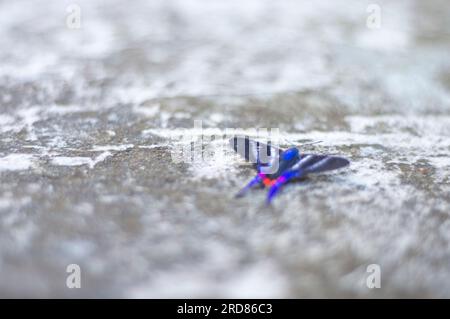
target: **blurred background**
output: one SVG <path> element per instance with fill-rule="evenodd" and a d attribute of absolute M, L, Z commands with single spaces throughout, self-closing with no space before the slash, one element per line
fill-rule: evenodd
<path fill-rule="evenodd" d="M 271 1 L 265 0 L 231 1 L 181 0 L 121 1 L 34 1 L 0 1 L 0 235 L 0 297 L 123 297 L 128 298 L 191 297 L 331 297 L 371 298 L 388 297 L 450 297 L 450 59 L 450 6 L 448 1 Z M 353 161 L 350 169 L 314 177 L 286 188 L 271 208 L 263 207 L 265 192 L 256 192 L 239 201 L 233 195 L 255 173 L 240 161 L 220 156 L 210 163 L 174 163 L 171 158 L 173 132 L 197 136 L 193 120 L 202 120 L 204 128 L 278 128 L 288 140 L 297 143 L 319 140 L 323 143 L 306 147 L 306 151 L 341 154 Z M 66 284 L 69 264 L 80 265 L 81 288 L 69 289 Z M 367 265 L 380 265 L 381 287 L 370 289 L 367 285 Z"/>

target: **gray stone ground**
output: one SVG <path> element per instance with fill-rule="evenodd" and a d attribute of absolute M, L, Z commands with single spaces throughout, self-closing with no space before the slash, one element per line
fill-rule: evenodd
<path fill-rule="evenodd" d="M 68 1 L 0 1 L 0 297 L 416 297 L 450 297 L 450 18 L 450 6 L 447 1 L 188 1 L 75 1 L 81 9 L 81 30 L 66 27 Z M 232 195 L 253 175 L 251 168 L 240 160 L 218 152 L 213 161 L 178 163 L 171 156 L 176 146 L 185 145 L 172 136 L 199 137 L 193 120 L 202 120 L 204 129 L 247 128 L 279 128 L 284 138 L 295 143 L 322 140 L 321 144 L 306 146 L 307 151 L 342 154 L 353 161 L 349 169 L 314 177 L 286 188 L 271 208 L 263 207 L 265 192 L 256 192 L 238 201 Z M 78 263 L 82 272 L 81 290 L 66 288 L 66 266 Z M 377 2 L 381 9 L 381 29 L 371 29 L 366 26 L 368 3 Z M 366 282 L 368 264 L 381 266 L 381 289 L 367 289 Z M 210 145 L 219 151 L 220 140 Z"/>

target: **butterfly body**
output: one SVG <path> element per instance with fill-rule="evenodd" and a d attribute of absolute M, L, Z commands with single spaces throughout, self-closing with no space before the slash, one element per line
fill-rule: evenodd
<path fill-rule="evenodd" d="M 252 140 L 247 137 L 235 137 L 229 140 L 231 147 L 238 153 L 243 156 L 245 160 L 253 163 L 254 167 L 257 171 L 257 175 L 236 195 L 239 197 L 245 195 L 250 189 L 258 187 L 268 187 L 267 203 L 271 202 L 281 188 L 290 181 L 302 178 L 311 173 L 317 173 L 325 171 L 337 169 L 348 165 L 349 161 L 342 157 L 325 155 L 303 154 L 296 148 L 290 148 L 285 151 L 271 145 Z"/>

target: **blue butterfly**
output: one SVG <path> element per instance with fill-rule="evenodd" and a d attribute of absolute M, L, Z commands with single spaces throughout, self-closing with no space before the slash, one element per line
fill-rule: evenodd
<path fill-rule="evenodd" d="M 287 183 L 291 181 L 300 179 L 311 173 L 318 173 L 341 168 L 347 166 L 350 162 L 345 158 L 336 156 L 307 154 L 303 154 L 296 148 L 291 148 L 283 150 L 273 146 L 270 142 L 266 144 L 253 140 L 248 137 L 234 137 L 230 139 L 230 146 L 247 161 L 253 163 L 254 167 L 257 171 L 257 175 L 235 196 L 239 197 L 244 196 L 250 189 L 258 187 L 269 187 L 266 204 L 270 204 L 273 199 L 282 187 Z"/>

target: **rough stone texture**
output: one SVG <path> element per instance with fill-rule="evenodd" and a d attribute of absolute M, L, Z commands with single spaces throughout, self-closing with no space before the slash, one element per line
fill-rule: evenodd
<path fill-rule="evenodd" d="M 450 59 L 450 7 L 447 1 L 380 1 L 382 24 L 380 29 L 366 28 L 368 1 L 196 1 L 192 0 L 112 1 L 76 1 L 81 9 L 82 29 L 66 28 L 68 1 L 14 1 L 0 1 L 0 274 L 0 297 L 450 297 Z M 171 156 L 175 146 L 184 145 L 172 135 L 198 136 L 193 120 L 203 120 L 203 128 L 279 128 L 284 138 L 295 143 L 322 140 L 321 144 L 306 146 L 307 151 L 344 154 L 353 162 L 349 169 L 313 177 L 287 187 L 271 208 L 263 206 L 265 191 L 256 192 L 238 201 L 232 195 L 254 174 L 249 166 L 233 157 L 218 155 L 210 162 L 178 163 Z M 66 266 L 79 263 L 82 271 L 82 289 L 66 288 Z M 382 272 L 381 289 L 366 288 L 366 266 L 379 263 Z"/>

